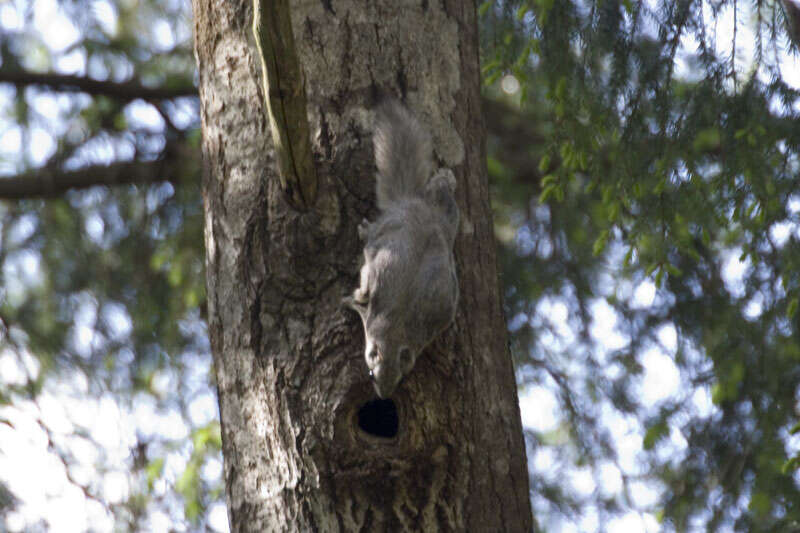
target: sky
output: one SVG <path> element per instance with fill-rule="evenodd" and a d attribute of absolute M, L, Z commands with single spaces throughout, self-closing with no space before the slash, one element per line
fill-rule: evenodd
<path fill-rule="evenodd" d="M 132 490 L 132 478 L 128 474 L 130 451 L 139 436 L 164 435 L 179 440 L 188 436 L 189 429 L 177 412 L 165 412 L 144 396 L 126 406 L 108 392 L 99 398 L 88 398 L 88 385 L 78 372 L 48 384 L 36 403 L 24 402 L 0 409 L 0 477 L 22 502 L 17 510 L 0 519 L 0 526 L 12 532 L 23 531 L 43 518 L 53 533 L 81 532 L 91 527 L 98 531 L 112 531 L 114 521 L 102 505 L 89 499 L 69 479 L 64 465 L 48 448 L 48 438 L 61 439 L 75 459 L 68 473 L 75 481 L 93 483 L 110 503 L 122 502 Z M 579 494 L 618 494 L 622 489 L 622 475 L 634 476 L 644 468 L 642 443 L 643 429 L 639 422 L 608 409 L 603 415 L 603 425 L 609 428 L 621 456 L 616 464 L 601 464 L 596 472 L 574 467 L 564 481 Z M 644 374 L 632 385 L 647 403 L 654 404 L 681 393 L 682 376 L 673 359 L 679 343 L 674 326 L 664 325 L 658 333 L 658 342 L 647 348 L 643 356 Z M 57 124 L 55 131 L 34 127 L 30 141 L 24 143 L 20 129 L 0 118 L 0 175 L 16 171 L 6 161 L 24 150 L 32 163 L 42 163 L 55 149 L 54 135 L 60 135 L 67 126 Z M 523 426 L 541 432 L 557 433 L 564 422 L 553 387 L 545 383 L 525 387 L 519 395 Z M 80 36 L 54 0 L 35 0 L 33 23 L 51 48 L 63 51 Z M 592 336 L 607 354 L 626 345 L 628 341 L 617 327 L 618 319 L 609 305 L 599 298 L 592 306 Z M 551 321 L 553 335 L 542 342 L 554 349 L 576 337 L 567 321 L 567 305 L 557 299 L 544 298 L 538 303 L 540 314 Z M 23 353 L 21 359 L 9 351 L 0 351 L 0 385 L 19 383 L 38 372 L 36 359 Z M 613 520 L 607 529 L 610 533 L 655 532 L 661 528 L 653 513 L 631 512 Z M 14 283 L 20 287 L 37 281 L 38 258 L 30 253 L 7 267 L 8 297 L 14 297 Z M 191 450 L 188 446 L 168 452 L 163 477 L 155 487 L 156 494 L 165 494 L 182 474 Z M 189 406 L 189 417 L 196 426 L 217 419 L 217 402 L 210 389 L 199 393 Z M 107 74 L 88 64 L 78 52 L 59 59 L 55 67 L 59 72 L 85 74 L 103 79 Z M 656 286 L 650 279 L 621 289 L 636 306 L 648 307 L 659 297 Z M 599 514 L 589 511 L 585 516 L 551 525 L 554 533 L 588 532 L 598 527 Z M 740 261 L 736 250 L 731 250 L 722 274 L 730 291 L 735 292 L 749 263 Z M 132 103 L 127 111 L 130 122 L 161 128 L 159 114 L 146 103 Z M 752 34 L 749 27 L 740 25 L 737 36 L 741 73 L 747 73 L 752 55 Z M 34 104 L 43 116 L 55 118 L 67 101 L 53 96 L 39 96 Z M 632 493 L 635 503 L 644 508 L 658 499 L 659 487 L 640 482 Z M 709 389 L 699 388 L 690 399 L 697 412 L 709 417 L 715 410 Z M 782 74 L 788 83 L 800 88 L 800 62 L 784 53 Z M 210 526 L 218 532 L 229 531 L 224 503 L 218 503 L 210 509 Z M 22 25 L 10 2 L 0 3 L 0 27 L 9 30 Z M 91 4 L 112 34 L 118 21 L 110 4 L 100 1 Z M 543 447 L 530 453 L 529 462 L 543 472 L 555 459 L 550 448 Z M 159 510 L 150 516 L 149 531 L 165 532 L 175 525 L 170 515 Z M 91 343 L 92 306 L 87 303 L 85 320 L 75 333 L 78 345 Z M 672 431 L 661 452 L 679 455 L 687 443 L 676 429 Z M 199 358 L 188 370 L 199 383 L 207 383 L 210 360 Z M 155 377 L 155 389 L 166 395 L 174 386 L 177 377 L 166 372 Z M 209 481 L 221 479 L 222 460 L 210 461 L 201 473 Z M 717 28 L 718 36 L 729 35 L 732 30 L 732 13 L 721 13 Z M 70 437 L 76 425 L 88 428 L 92 439 L 103 445 L 100 451 L 87 440 Z M 167 25 L 155 32 L 166 50 L 176 39 Z M 127 155 L 109 147 L 97 147 L 96 157 L 108 159 Z M 799 229 L 787 226 L 774 229 L 778 240 Z M 515 79 L 503 79 L 503 88 L 511 93 L 519 89 Z M 690 68 L 678 54 L 678 72 L 690 76 Z M 122 313 L 114 319 L 121 332 L 130 327 Z M 719 52 L 728 53 L 729 39 L 718 39 Z M 0 88 L 0 106 L 11 97 L 7 89 Z M 686 37 L 682 45 L 692 51 L 697 43 Z M 93 226 L 88 233 L 102 234 L 102 227 Z M 106 471 L 97 471 L 96 464 L 105 464 Z M 50 429 L 51 435 L 43 431 L 40 422 Z M 603 370 L 613 377 L 613 366 Z M 756 301 L 752 313 L 760 312 Z"/>

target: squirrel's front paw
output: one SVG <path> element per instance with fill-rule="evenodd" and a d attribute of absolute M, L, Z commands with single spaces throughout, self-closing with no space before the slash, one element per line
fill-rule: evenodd
<path fill-rule="evenodd" d="M 360 240 L 366 240 L 369 232 L 369 228 L 370 224 L 368 220 L 365 218 L 363 218 L 357 229 Z"/>
<path fill-rule="evenodd" d="M 360 312 L 365 309 L 368 303 L 368 300 L 364 294 L 357 289 L 352 296 L 347 296 L 342 298 L 341 302 L 344 307 L 355 310 Z"/>

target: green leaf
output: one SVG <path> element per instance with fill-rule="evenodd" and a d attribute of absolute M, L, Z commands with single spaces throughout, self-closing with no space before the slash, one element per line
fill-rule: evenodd
<path fill-rule="evenodd" d="M 553 195 L 557 188 L 557 184 L 552 183 L 543 189 L 539 196 L 538 201 L 541 205 L 547 203 L 548 199 Z"/>
<path fill-rule="evenodd" d="M 494 84 L 500 77 L 503 73 L 500 70 L 496 71 L 485 79 L 483 83 L 487 86 L 490 86 Z"/>
<path fill-rule="evenodd" d="M 561 184 L 558 184 L 555 189 L 554 193 L 556 199 L 559 203 L 564 201 L 564 189 Z"/>
<path fill-rule="evenodd" d="M 578 157 L 578 161 L 579 167 L 582 171 L 586 171 L 588 167 L 588 157 L 586 153 L 587 152 L 579 152 Z"/>
<path fill-rule="evenodd" d="M 711 397 L 712 401 L 715 405 L 719 405 L 726 400 L 723 387 L 719 383 L 715 383 L 712 387 L 711 392 Z"/>
<path fill-rule="evenodd" d="M 665 421 L 662 421 L 648 428 L 643 439 L 643 448 L 646 450 L 651 450 L 654 448 L 658 441 L 665 437 L 669 432 L 669 428 Z"/>
<path fill-rule="evenodd" d="M 784 463 L 781 470 L 784 475 L 790 475 L 796 470 L 800 469 L 800 455 L 791 458 Z"/>
<path fill-rule="evenodd" d="M 799 302 L 797 296 L 791 300 L 787 306 L 786 314 L 789 319 L 793 319 L 797 311 Z"/>
<path fill-rule="evenodd" d="M 711 241 L 710 234 L 706 228 L 703 228 L 702 233 L 702 241 L 705 246 L 709 246 L 709 245 Z"/>
<path fill-rule="evenodd" d="M 620 203 L 614 203 L 609 206 L 608 219 L 610 223 L 616 223 L 618 219 L 620 211 Z"/>
<path fill-rule="evenodd" d="M 165 461 L 164 457 L 160 457 L 152 461 L 147 465 L 145 470 L 147 483 L 148 487 L 152 490 L 152 488 L 155 482 L 162 474 Z"/>
<path fill-rule="evenodd" d="M 682 277 L 683 273 L 679 268 L 674 265 L 667 263 L 664 266 L 668 273 L 673 276 L 678 277 Z"/>
<path fill-rule="evenodd" d="M 661 268 L 656 274 L 655 281 L 654 281 L 657 288 L 661 289 L 663 282 L 663 277 L 665 272 L 665 268 Z"/>
<path fill-rule="evenodd" d="M 539 171 L 543 173 L 547 171 L 550 168 L 551 158 L 549 154 L 544 154 L 540 160 L 538 167 Z"/>
<path fill-rule="evenodd" d="M 486 75 L 495 70 L 499 68 L 503 65 L 502 61 L 499 59 L 494 59 L 483 64 L 481 69 L 482 75 Z"/>
<path fill-rule="evenodd" d="M 624 258 L 623 263 L 625 267 L 629 267 L 631 264 L 632 259 L 634 251 L 634 247 L 632 245 L 628 250 Z"/>
<path fill-rule="evenodd" d="M 548 174 L 541 179 L 540 186 L 545 187 L 551 184 L 555 184 L 558 178 L 554 175 L 552 174 Z"/>
<path fill-rule="evenodd" d="M 604 229 L 594 242 L 593 247 L 593 255 L 596 256 L 600 255 L 605 249 L 607 245 L 609 238 L 609 231 Z"/>
<path fill-rule="evenodd" d="M 193 491 L 196 485 L 198 473 L 197 466 L 191 461 L 187 463 L 186 468 L 179 479 L 177 481 L 175 485 L 176 490 L 185 496 L 187 494 Z"/>

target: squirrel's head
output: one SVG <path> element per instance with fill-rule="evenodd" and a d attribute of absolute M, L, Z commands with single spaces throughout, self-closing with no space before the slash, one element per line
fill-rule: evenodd
<path fill-rule="evenodd" d="M 388 398 L 393 394 L 403 377 L 413 369 L 418 353 L 409 346 L 383 342 L 378 338 L 373 338 L 367 333 L 366 340 L 365 358 L 376 393 L 381 398 Z"/>
<path fill-rule="evenodd" d="M 348 298 L 344 301 L 349 307 L 357 311 L 361 317 L 364 326 L 365 336 L 365 360 L 377 394 L 382 398 L 388 398 L 393 394 L 403 377 L 411 371 L 421 350 L 408 336 L 404 322 L 394 313 L 385 311 L 378 313 L 368 310 L 368 306 L 360 304 L 352 298 Z"/>

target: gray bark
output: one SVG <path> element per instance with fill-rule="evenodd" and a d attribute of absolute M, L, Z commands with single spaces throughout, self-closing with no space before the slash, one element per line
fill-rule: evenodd
<path fill-rule="evenodd" d="M 251 36 L 250 1 L 217 2 L 193 0 L 206 170 L 204 182 L 209 328 L 219 394 L 228 507 L 232 531 L 528 531 L 532 530 L 525 453 L 512 365 L 500 303 L 480 113 L 476 14 L 473 1 L 325 0 L 293 2 L 291 14 L 298 54 L 305 78 L 319 186 L 317 202 L 307 213 L 291 209 L 281 191 L 261 92 L 260 66 Z M 358 316 L 340 306 L 341 298 L 355 289 L 362 248 L 355 229 L 363 217 L 375 219 L 371 110 L 380 95 L 399 95 L 432 132 L 438 164 L 452 168 L 457 178 L 457 197 L 464 221 L 456 243 L 461 298 L 455 323 L 422 357 L 394 396 L 400 423 L 395 438 L 383 438 L 365 433 L 358 425 L 358 409 L 375 398 L 363 357 L 363 334 Z"/>

